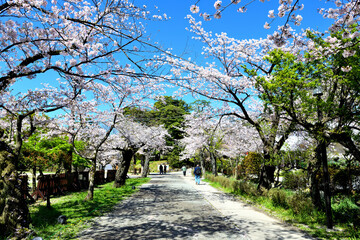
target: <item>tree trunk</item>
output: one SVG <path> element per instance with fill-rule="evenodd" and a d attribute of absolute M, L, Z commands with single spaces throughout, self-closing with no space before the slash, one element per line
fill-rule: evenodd
<path fill-rule="evenodd" d="M 34 166 L 32 170 L 33 170 L 32 177 L 32 191 L 34 192 L 36 189 L 36 166 Z"/>
<path fill-rule="evenodd" d="M 208 152 L 210 153 L 211 162 L 212 166 L 212 172 L 214 176 L 215 176 L 219 175 L 217 173 L 217 168 L 216 159 L 213 153 L 212 152 Z"/>
<path fill-rule="evenodd" d="M 145 161 L 145 156 L 143 155 L 142 154 L 140 159 L 141 161 L 141 173 L 143 176 Z"/>
<path fill-rule="evenodd" d="M 131 162 L 133 156 L 135 152 L 131 149 L 126 150 L 122 151 L 122 154 L 123 156 L 120 162 L 120 164 L 116 172 L 114 184 L 114 188 L 115 186 L 117 188 L 122 186 L 125 185 L 127 175 Z"/>
<path fill-rule="evenodd" d="M 223 162 L 220 157 L 220 166 L 221 172 L 224 176 L 224 169 Z"/>
<path fill-rule="evenodd" d="M 134 175 L 138 174 L 137 173 L 136 164 L 137 160 L 136 162 L 136 156 L 134 156 L 132 160 L 133 160 L 134 167 L 133 172 Z"/>
<path fill-rule="evenodd" d="M 259 190 L 261 188 L 259 187 L 264 187 L 266 189 L 270 189 L 272 186 L 272 184 L 274 181 L 275 176 L 274 175 L 276 168 L 275 166 L 268 165 L 264 164 L 261 169 L 259 182 L 258 187 Z"/>
<path fill-rule="evenodd" d="M 320 157 L 319 154 L 321 154 L 320 151 L 320 145 L 318 145 L 315 150 L 315 164 L 312 166 L 311 164 L 309 168 L 310 178 L 310 184 L 311 182 L 310 189 L 310 193 L 312 201 L 312 202 L 314 205 L 318 210 L 323 209 L 324 209 L 323 206 L 321 199 L 319 186 L 319 182 L 317 177 L 320 171 L 321 163 L 321 161 L 319 161 Z"/>
<path fill-rule="evenodd" d="M 0 236 L 7 236 L 12 233 L 15 239 L 25 239 L 29 232 L 30 216 L 28 207 L 26 201 L 24 197 L 24 193 L 22 187 L 21 180 L 16 169 L 16 157 L 12 154 L 10 149 L 5 143 L 0 141 L 0 172 L 1 176 L 0 183 L 0 213 L 1 211 L 0 220 Z"/>
<path fill-rule="evenodd" d="M 275 179 L 275 173 L 276 167 L 268 163 L 272 162 L 271 161 L 271 155 L 268 153 L 264 153 L 264 162 L 261 168 L 259 181 L 258 188 L 259 191 L 261 187 L 262 187 L 266 189 L 270 189 L 272 187 L 272 183 L 274 183 Z"/>
<path fill-rule="evenodd" d="M 95 186 L 95 182 L 96 164 L 96 158 L 92 160 L 92 165 L 89 172 L 89 182 L 88 193 L 84 201 L 93 200 L 94 190 Z"/>
<path fill-rule="evenodd" d="M 142 176 L 143 178 L 147 177 L 148 172 L 149 170 L 150 154 L 151 153 L 145 153 L 145 158 L 143 170 L 142 172 Z"/>
<path fill-rule="evenodd" d="M 47 202 L 46 207 L 50 209 L 51 208 L 51 204 L 50 199 L 52 192 L 51 193 L 51 188 L 50 184 L 51 180 L 52 179 L 50 175 L 46 175 L 48 176 L 45 178 L 47 184 L 45 185 L 47 185 L 47 189 L 46 202 Z"/>
<path fill-rule="evenodd" d="M 274 179 L 275 187 L 281 186 L 280 177 L 281 168 L 281 164 L 280 162 L 277 166 L 276 174 L 275 175 Z"/>
<path fill-rule="evenodd" d="M 203 177 L 205 173 L 205 158 L 203 156 L 203 152 L 201 149 L 200 156 L 200 163 L 202 171 Z"/>
<path fill-rule="evenodd" d="M 353 176 L 351 165 L 351 159 L 347 159 L 347 168 L 348 178 L 348 182 L 347 186 L 348 186 L 347 190 L 347 194 L 348 194 L 351 195 L 349 194 L 353 191 L 353 187 L 352 174 Z"/>
<path fill-rule="evenodd" d="M 332 211 L 331 206 L 331 198 L 330 183 L 330 179 L 328 171 L 327 153 L 326 149 L 328 144 L 323 140 L 320 141 L 321 154 L 323 169 L 324 192 L 327 221 L 327 227 L 330 229 L 334 228 L 333 227 Z"/>
<path fill-rule="evenodd" d="M 234 170 L 234 175 L 235 179 L 238 179 L 239 174 L 239 170 L 238 166 L 240 161 L 239 160 L 240 157 L 236 157 L 235 159 Z"/>

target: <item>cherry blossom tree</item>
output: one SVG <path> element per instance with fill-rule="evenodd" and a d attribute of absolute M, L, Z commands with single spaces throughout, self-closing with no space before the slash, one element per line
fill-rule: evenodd
<path fill-rule="evenodd" d="M 95 173 L 98 167 L 98 164 L 101 160 L 100 156 L 108 158 L 108 155 L 112 152 L 106 153 L 106 150 L 110 150 L 112 149 L 105 148 L 107 140 L 112 134 L 119 119 L 123 117 L 119 109 L 105 110 L 102 111 L 97 108 L 99 106 L 93 101 L 90 102 L 85 102 L 76 106 L 67 114 L 57 120 L 52 122 L 50 127 L 55 131 L 51 134 L 67 134 L 70 138 L 76 153 L 88 161 L 90 165 L 89 178 L 89 184 L 88 193 L 85 200 L 92 200 L 93 198 L 95 183 Z M 85 147 L 76 145 L 76 141 L 82 141 L 86 143 Z"/>
<path fill-rule="evenodd" d="M 304 7 L 308 7 L 308 2 L 303 0 L 279 0 L 277 6 L 276 3 L 278 1 L 274 1 L 274 9 L 269 9 L 267 16 L 269 20 L 265 22 L 263 26 L 265 29 L 269 29 L 277 23 L 279 23 L 276 31 L 268 35 L 268 39 L 272 40 L 277 46 L 281 46 L 285 45 L 287 41 L 294 38 L 292 31 L 292 27 L 296 27 L 301 26 L 303 20 L 302 13 Z M 335 22 L 329 27 L 329 31 L 337 31 L 341 29 L 348 29 L 354 23 L 359 21 L 360 3 L 358 0 L 329 0 L 328 2 L 332 2 L 334 6 L 329 8 L 329 5 L 324 5 L 316 10 L 326 19 L 331 19 Z M 199 6 L 202 1 L 197 0 L 190 7 L 190 12 L 193 14 L 199 14 L 205 21 L 209 21 L 213 18 L 218 19 L 229 9 L 236 8 L 238 14 L 245 14 L 248 8 L 262 7 L 258 2 L 264 3 L 268 1 L 262 0 L 257 1 L 251 0 L 232 0 L 228 2 L 224 2 L 220 0 L 215 0 L 213 5 L 214 9 L 214 13 L 207 13 L 201 10 Z M 226 14 L 233 14 L 231 11 Z M 206 5 L 209 3 L 204 1 L 203 1 Z"/>
<path fill-rule="evenodd" d="M 15 95 L 10 92 L 6 92 L 0 95 L 1 123 L 2 121 L 2 135 L 1 140 L 5 148 L 1 148 L 1 169 L 4 183 L 1 186 L 2 214 L 0 220 L 1 225 L 7 228 L 5 234 L 17 231 L 17 233 L 20 237 L 26 234 L 26 229 L 29 225 L 29 217 L 27 205 L 23 197 L 22 190 L 17 186 L 21 186 L 18 172 L 19 158 L 24 140 L 28 139 L 37 129 L 47 123 L 48 119 L 43 114 L 58 110 L 75 103 L 80 92 L 67 83 L 63 82 L 60 89 L 45 85 L 43 89 L 29 90 L 25 93 Z"/>
<path fill-rule="evenodd" d="M 240 163 L 241 157 L 245 156 L 246 153 L 251 152 L 259 152 L 262 148 L 262 143 L 255 129 L 249 126 L 242 121 L 240 121 L 237 119 L 226 118 L 222 120 L 221 125 L 222 130 L 225 134 L 222 143 L 222 147 L 219 152 L 223 156 L 225 156 L 230 159 L 230 163 L 234 171 L 234 175 L 238 176 L 237 169 L 238 171 L 237 165 Z"/>
<path fill-rule="evenodd" d="M 224 157 L 231 159 L 230 163 L 235 170 L 240 160 L 241 155 L 243 155 L 247 152 L 252 151 L 258 151 L 261 147 L 261 142 L 255 129 L 247 126 L 237 119 L 229 118 L 211 119 L 208 113 L 199 114 L 197 113 L 193 113 L 187 117 L 186 126 L 184 130 L 186 134 L 186 137 L 180 141 L 186 147 L 182 153 L 182 159 L 187 159 L 195 156 L 206 149 L 209 153 L 210 157 L 212 161 Z M 231 161 L 233 158 L 234 162 Z M 216 165 L 214 166 L 216 170 Z"/>
<path fill-rule="evenodd" d="M 147 126 L 138 122 L 132 120 L 128 118 L 124 118 L 115 125 L 116 130 L 115 134 L 111 135 L 107 144 L 109 149 L 115 150 L 116 152 L 120 152 L 121 156 L 119 160 L 118 168 L 116 174 L 114 184 L 115 187 L 119 187 L 125 185 L 126 178 L 130 165 L 132 159 L 136 152 L 141 152 L 145 154 L 145 163 L 142 176 L 143 175 L 145 178 L 149 169 L 149 161 L 150 153 L 155 150 L 159 150 L 160 151 L 166 149 L 166 141 L 165 137 L 169 135 L 163 126 Z"/>
<path fill-rule="evenodd" d="M 226 118 L 222 120 L 221 126 L 222 130 L 226 133 L 223 141 L 224 147 L 222 151 L 222 154 L 228 157 L 235 158 L 240 155 L 242 155 L 247 152 L 256 152 L 260 150 L 262 146 L 262 144 L 255 129 L 248 126 L 244 122 L 237 119 L 230 119 Z"/>
<path fill-rule="evenodd" d="M 182 130 L 187 134 L 184 138 L 179 141 L 185 147 L 181 155 L 182 160 L 191 158 L 199 154 L 200 158 L 200 162 L 203 172 L 205 172 L 205 163 L 204 152 L 205 150 L 209 153 L 212 171 L 214 175 L 217 175 L 217 164 L 216 166 L 217 151 L 223 135 L 218 131 L 218 120 L 212 119 L 205 113 L 194 113 L 194 112 L 189 115 L 185 116 L 186 121 L 185 124 L 185 128 Z"/>
<path fill-rule="evenodd" d="M 85 200 L 92 200 L 94 192 L 95 184 L 95 173 L 97 169 L 97 164 L 99 160 L 99 155 L 102 150 L 102 147 L 110 135 L 114 128 L 116 122 L 119 116 L 118 114 L 110 114 L 107 112 L 97 112 L 97 115 L 93 116 L 89 115 L 81 116 L 79 120 L 80 124 L 76 131 L 72 133 L 72 139 L 75 151 L 82 157 L 88 160 L 91 166 L 89 173 L 89 184 L 88 193 Z M 81 140 L 87 143 L 85 148 L 81 150 L 76 147 L 75 140 Z M 75 129 L 74 125 L 71 125 L 72 129 Z M 83 116 L 86 119 L 82 119 Z"/>
<path fill-rule="evenodd" d="M 111 150 L 111 148 L 106 148 L 108 139 L 113 136 L 120 122 L 124 122 L 123 109 L 139 106 L 148 106 L 147 99 L 153 99 L 158 92 L 159 88 L 156 81 L 145 77 L 141 77 L 136 78 L 124 76 L 116 76 L 110 77 L 110 81 L 118 84 L 112 85 L 92 81 L 87 84 L 87 91 L 84 90 L 83 95 L 91 93 L 93 99 L 85 100 L 69 109 L 67 113 L 62 118 L 63 124 L 53 124 L 54 129 L 58 128 L 59 131 L 70 135 L 76 151 L 79 155 L 88 160 L 91 164 L 89 179 L 89 185 L 88 194 L 85 200 L 91 200 L 93 197 L 95 174 L 100 154 L 106 149 Z M 81 140 L 87 143 L 86 149 L 76 149 L 75 140 Z M 125 158 L 128 159 L 128 154 L 133 154 L 124 150 Z"/>
<path fill-rule="evenodd" d="M 358 72 L 358 62 L 356 58 L 359 48 L 357 39 L 359 35 L 359 20 L 360 2 L 356 0 L 343 1 L 335 0 L 333 8 L 326 9 L 322 8 L 318 11 L 326 18 L 333 19 L 333 23 L 326 32 L 306 31 L 311 40 L 306 43 L 310 53 L 307 57 L 311 59 L 302 58 L 305 64 L 300 63 L 299 54 L 285 53 L 283 57 L 271 62 L 276 69 L 272 75 L 269 71 L 263 79 L 269 78 L 273 86 L 270 92 L 268 87 L 264 91 L 265 98 L 275 105 L 273 99 L 283 99 L 281 103 L 277 102 L 281 109 L 286 111 L 292 122 L 299 124 L 315 137 L 319 143 L 316 150 L 318 161 L 322 160 L 324 179 L 327 219 L 327 226 L 332 229 L 332 220 L 329 181 L 327 170 L 327 156 L 326 149 L 331 141 L 338 141 L 349 149 L 355 157 L 359 156 L 359 151 L 352 138 L 354 129 L 358 130 L 357 117 L 352 117 L 358 114 L 356 97 L 358 90 L 357 84 L 353 85 L 353 81 L 357 82 L 357 78 L 353 74 Z M 277 16 L 281 18 L 287 16 L 284 25 L 279 27 L 280 31 L 268 36 L 268 40 L 273 40 L 277 46 L 284 46 L 289 39 L 294 39 L 294 35 L 289 33 L 291 20 L 298 26 L 303 18 L 299 15 L 295 15 L 295 11 L 302 9 L 301 0 L 280 0 Z M 221 17 L 221 12 L 231 5 L 240 3 L 240 1 L 232 1 L 228 6 L 222 6 L 222 1 L 216 1 L 214 6 L 217 11 L 214 15 L 215 19 Z M 312 97 L 307 91 L 320 84 L 326 92 L 316 92 L 317 98 Z M 286 79 L 286 91 L 279 89 L 275 90 L 275 86 L 284 86 L 284 82 L 280 83 L 272 79 L 276 75 L 277 80 Z M 199 8 L 195 5 L 191 7 L 192 12 L 199 12 Z M 268 17 L 275 18 L 274 10 L 270 10 Z M 209 14 L 201 14 L 207 20 L 211 19 Z M 264 27 L 269 29 L 271 24 L 265 23 Z M 317 120 L 312 116 L 317 111 Z M 244 6 L 238 9 L 243 12 Z M 271 55 L 273 60 L 276 54 Z M 320 37 L 314 37 L 317 33 Z M 297 75 L 301 75 L 300 79 Z M 323 96 L 323 101 L 320 96 Z"/>
<path fill-rule="evenodd" d="M 92 95 L 106 95 L 106 93 L 98 91 L 96 84 L 103 82 L 109 90 L 115 90 L 121 92 L 129 92 L 129 80 L 125 80 L 120 76 L 126 76 L 139 79 L 145 76 L 150 76 L 152 70 L 141 63 L 146 58 L 146 52 L 150 47 L 152 51 L 157 50 L 155 46 L 150 45 L 149 41 L 145 34 L 141 21 L 153 20 L 145 6 L 140 8 L 127 1 L 120 0 L 110 1 L 95 1 L 91 2 L 75 0 L 55 1 L 33 1 L 3 1 L 0 5 L 0 34 L 1 42 L 0 53 L 1 57 L 0 90 L 3 100 L 8 97 L 7 93 L 12 85 L 20 80 L 34 81 L 40 75 L 56 73 L 62 80 L 68 81 L 74 90 L 68 97 L 63 99 L 64 103 L 71 104 L 83 91 L 94 90 Z M 40 109 L 35 111 L 49 112 L 52 106 L 54 110 L 60 106 L 54 103 L 60 100 L 58 96 L 48 95 L 49 101 L 53 101 L 53 105 L 49 104 L 47 109 Z M 27 116 L 32 116 L 31 111 L 27 111 L 26 104 L 18 111 Z M 47 94 L 46 90 L 42 93 L 37 91 L 39 99 Z M 22 144 L 16 146 L 16 155 Z M 27 104 L 38 104 L 35 100 Z M 156 15 L 157 20 L 163 17 Z M 4 145 L 6 154 L 8 147 Z M 57 91 L 61 92 L 61 85 Z M 25 226 L 29 225 L 26 220 Z M 16 142 L 21 143 L 20 139 Z"/>
<path fill-rule="evenodd" d="M 201 22 L 196 22 L 193 17 L 188 16 L 191 27 L 190 31 L 195 34 L 195 38 L 204 43 L 203 52 L 203 56 L 214 61 L 208 62 L 205 67 L 199 65 L 192 61 L 170 56 L 165 56 L 164 61 L 172 66 L 172 76 L 169 76 L 168 80 L 177 86 L 181 88 L 180 93 L 185 94 L 189 93 L 198 96 L 205 97 L 218 103 L 214 103 L 218 110 L 217 114 L 224 116 L 229 115 L 235 116 L 247 122 L 257 131 L 262 143 L 264 157 L 265 161 L 262 168 L 259 187 L 270 188 L 274 178 L 275 167 L 271 162 L 272 155 L 276 155 L 288 136 L 294 128 L 295 124 L 282 118 L 284 111 L 277 106 L 273 106 L 260 101 L 259 96 L 263 89 L 256 80 L 258 74 L 265 75 L 271 73 L 273 69 L 273 65 L 267 63 L 264 59 L 268 52 L 276 47 L 273 42 L 267 39 L 263 39 L 237 40 L 226 35 L 226 33 L 217 34 L 213 37 L 211 33 L 204 30 L 201 25 Z M 302 50 L 303 46 L 301 42 L 293 42 L 292 45 L 287 45 L 283 46 L 284 51 L 298 52 Z"/>
<path fill-rule="evenodd" d="M 135 65 L 141 72 L 145 69 L 139 62 L 138 53 L 143 55 L 150 45 L 144 31 L 144 27 L 140 22 L 154 19 L 145 7 L 139 7 L 128 1 L 121 0 L 107 1 L 95 1 L 91 2 L 77 0 L 53 1 L 30 1 L 3 1 L 0 7 L 0 16 L 2 20 L 0 24 L 1 47 L 0 51 L 2 62 L 0 80 L 0 91 L 6 90 L 9 85 L 22 78 L 34 79 L 40 74 L 53 71 L 64 77 L 76 77 L 88 80 L 96 79 L 107 82 L 108 76 L 112 75 L 139 76 L 137 72 L 131 69 L 129 64 Z M 163 18 L 157 14 L 156 19 Z"/>
<path fill-rule="evenodd" d="M 143 133 L 142 137 L 145 144 L 140 150 L 145 156 L 144 166 L 142 170 L 142 177 L 147 177 L 147 175 L 149 171 L 149 167 L 151 154 L 152 154 L 156 151 L 157 152 L 165 152 L 169 150 L 169 147 L 167 146 L 166 139 L 169 135 L 168 131 L 164 128 L 165 127 L 161 125 L 159 126 L 153 126 L 147 127 Z"/>

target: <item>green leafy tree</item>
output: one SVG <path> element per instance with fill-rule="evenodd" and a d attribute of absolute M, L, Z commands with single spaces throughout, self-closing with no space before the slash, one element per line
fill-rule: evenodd
<path fill-rule="evenodd" d="M 76 167 L 81 166 L 89 166 L 85 159 L 82 158 L 73 151 L 73 147 L 68 138 L 63 136 L 57 136 L 49 138 L 42 138 L 40 132 L 37 133 L 32 135 L 23 145 L 21 153 L 20 162 L 24 169 L 32 169 L 33 179 L 33 189 L 37 188 L 36 187 L 36 175 L 37 169 L 42 176 L 44 170 L 56 169 L 56 173 L 60 173 L 63 170 L 67 171 L 71 171 L 72 165 Z M 83 142 L 79 142 L 75 143 L 80 146 L 78 148 L 85 147 L 86 144 Z"/>
<path fill-rule="evenodd" d="M 182 130 L 184 126 L 184 115 L 190 112 L 191 108 L 185 101 L 176 99 L 170 96 L 165 96 L 154 103 L 154 109 L 150 110 L 137 108 L 125 108 L 125 115 L 130 116 L 135 120 L 148 126 L 163 125 L 170 135 L 166 139 L 167 144 L 171 149 L 166 155 L 167 160 L 171 166 L 175 166 L 179 165 L 179 155 L 182 149 L 177 142 L 185 136 Z"/>
<path fill-rule="evenodd" d="M 126 107 L 124 110 L 124 115 L 128 116 L 134 120 L 135 121 L 146 125 L 149 126 L 159 125 L 159 122 L 155 119 L 153 115 L 154 115 L 152 110 L 139 108 L 140 107 Z"/>
<path fill-rule="evenodd" d="M 278 106 L 285 110 L 292 120 L 294 120 L 313 136 L 317 139 L 320 138 L 329 142 L 334 141 L 338 142 L 349 149 L 353 156 L 360 161 L 360 152 L 356 145 L 356 136 L 360 118 L 360 86 L 359 82 L 360 70 L 360 54 L 358 50 L 360 46 L 359 42 L 360 38 L 348 39 L 343 39 L 342 32 L 331 35 L 339 41 L 343 42 L 342 47 L 346 42 L 349 47 L 346 49 L 336 49 L 331 55 L 327 54 L 319 55 L 320 49 L 324 49 L 329 46 L 328 42 L 321 38 L 310 33 L 309 36 L 315 44 L 315 49 L 305 54 L 307 60 L 304 62 L 298 61 L 298 57 L 292 54 L 283 52 L 280 50 L 274 50 L 267 58 L 270 63 L 274 64 L 274 73 L 268 78 L 263 77 L 259 78 L 259 83 L 263 86 L 266 93 L 261 96 L 263 100 L 270 104 Z M 322 88 L 322 95 L 320 99 L 313 95 L 313 90 L 318 87 Z M 321 112 L 321 120 L 320 122 L 316 113 Z"/>
<path fill-rule="evenodd" d="M 244 158 L 239 166 L 240 170 L 239 172 L 242 178 L 249 179 L 254 178 L 254 176 L 258 178 L 260 174 L 261 167 L 262 161 L 263 163 L 262 155 L 258 153 L 254 152 L 249 152 Z"/>
<path fill-rule="evenodd" d="M 183 138 L 183 133 L 181 129 L 183 127 L 184 119 L 184 115 L 190 113 L 190 106 L 184 101 L 175 99 L 169 96 L 165 96 L 158 101 L 154 103 L 154 108 L 153 115 L 155 119 L 162 123 L 169 132 L 172 138 L 168 140 L 172 143 L 176 140 Z"/>
<path fill-rule="evenodd" d="M 167 155 L 167 160 L 170 165 L 180 167 L 179 159 L 179 155 L 182 150 L 177 141 L 184 137 L 184 134 L 182 130 L 184 126 L 184 116 L 190 112 L 190 107 L 185 101 L 181 100 L 175 99 L 169 96 L 165 96 L 153 104 L 154 106 L 153 114 L 154 118 L 158 120 L 160 124 L 163 124 L 165 128 L 168 132 L 170 136 L 166 140 L 168 146 L 172 148 Z"/>
<path fill-rule="evenodd" d="M 359 83 L 360 67 L 359 37 L 349 38 L 344 36 L 344 31 L 331 34 L 326 40 L 309 32 L 308 36 L 314 47 L 305 53 L 305 61 L 299 61 L 298 56 L 279 50 L 272 51 L 266 59 L 274 66 L 274 71 L 270 76 L 260 77 L 258 82 L 264 89 L 264 93 L 261 97 L 266 103 L 279 107 L 286 112 L 290 119 L 298 124 L 319 142 L 315 152 L 318 160 L 314 167 L 318 168 L 322 163 L 323 169 L 326 207 L 328 227 L 332 229 L 332 220 L 329 181 L 326 147 L 333 141 L 338 142 L 345 146 L 359 162 L 360 153 L 353 137 L 359 126 L 360 87 Z M 312 191 L 314 203 L 319 206 L 321 202 L 316 180 L 316 171 L 313 171 Z M 330 48 L 330 40 L 339 42 L 339 47 Z M 322 92 L 312 90 L 318 90 L 321 86 Z M 358 30 L 354 27 L 353 32 Z"/>

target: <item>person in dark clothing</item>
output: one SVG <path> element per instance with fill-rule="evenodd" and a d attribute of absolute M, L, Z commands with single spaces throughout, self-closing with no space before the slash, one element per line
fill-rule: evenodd
<path fill-rule="evenodd" d="M 164 174 L 166 174 L 167 168 L 167 166 L 164 162 L 164 167 L 163 165 L 164 170 Z"/>
<path fill-rule="evenodd" d="M 159 167 L 160 174 L 163 174 L 163 165 L 161 163 Z"/>
<path fill-rule="evenodd" d="M 201 171 L 201 167 L 200 169 L 199 165 L 197 165 L 194 170 L 195 179 L 195 183 L 198 185 L 200 185 Z"/>

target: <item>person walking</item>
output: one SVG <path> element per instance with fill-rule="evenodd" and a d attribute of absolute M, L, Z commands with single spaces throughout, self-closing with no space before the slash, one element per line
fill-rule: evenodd
<path fill-rule="evenodd" d="M 164 170 L 164 174 L 166 174 L 167 168 L 167 166 L 164 162 L 164 167 L 163 165 Z"/>
<path fill-rule="evenodd" d="M 186 171 L 187 169 L 185 165 L 182 167 L 183 175 L 186 176 Z"/>
<path fill-rule="evenodd" d="M 195 179 L 195 183 L 198 185 L 200 185 L 201 171 L 201 167 L 200 169 L 199 165 L 197 165 L 194 170 Z"/>
<path fill-rule="evenodd" d="M 161 163 L 159 167 L 160 175 L 163 174 L 163 165 Z"/>

